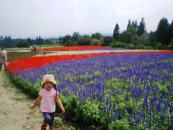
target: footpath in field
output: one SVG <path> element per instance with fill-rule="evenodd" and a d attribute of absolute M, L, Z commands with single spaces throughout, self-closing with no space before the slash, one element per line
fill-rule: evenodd
<path fill-rule="evenodd" d="M 20 90 L 18 89 L 11 83 L 9 78 L 5 72 L 1 72 L 0 70 L 0 130 L 40 130 L 40 128 L 42 121 L 42 116 L 40 112 L 38 107 L 34 109 L 31 109 L 30 106 L 31 106 L 33 101 Z M 66 123 L 65 124 L 58 128 L 53 129 L 55 130 L 66 130 L 71 126 Z"/>
<path fill-rule="evenodd" d="M 41 115 L 38 108 L 34 110 L 30 109 L 31 103 L 32 105 L 32 100 L 30 99 L 19 90 L 15 88 L 15 87 L 10 81 L 8 77 L 4 72 L 0 72 L 0 129 L 3 130 L 38 130 L 40 129 L 40 125 L 42 121 Z"/>
<path fill-rule="evenodd" d="M 80 54 L 88 54 L 92 53 L 90 54 L 95 53 L 103 53 L 118 52 L 143 52 L 144 50 L 128 50 L 130 49 L 126 50 L 92 50 L 78 51 L 53 51 L 46 54 L 47 56 L 54 55 L 65 55 Z M 150 50 L 146 50 L 144 51 L 152 51 Z M 159 50 L 154 50 L 157 51 Z"/>

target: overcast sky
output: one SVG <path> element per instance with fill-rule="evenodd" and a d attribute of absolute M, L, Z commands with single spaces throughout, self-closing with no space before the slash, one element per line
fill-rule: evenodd
<path fill-rule="evenodd" d="M 144 17 L 146 23 L 146 27 L 147 31 L 156 30 L 158 23 L 161 18 L 166 17 L 170 23 L 173 18 L 173 0 L 0 0 L 0 35 L 9 35 L 15 38 L 23 38 L 40 36 L 45 37 L 56 37 L 60 35 L 71 34 L 76 31 L 82 34 L 91 34 L 97 32 L 105 34 L 112 34 L 115 24 L 118 23 L 120 27 L 120 31 L 125 30 L 127 25 L 128 19 L 135 20 L 139 23 L 142 17 Z"/>

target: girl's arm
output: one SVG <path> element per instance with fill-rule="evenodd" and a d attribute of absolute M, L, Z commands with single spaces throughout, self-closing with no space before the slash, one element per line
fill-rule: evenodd
<path fill-rule="evenodd" d="M 63 113 L 65 113 L 65 110 L 59 97 L 60 96 L 56 96 L 55 99 L 58 105 L 62 112 Z"/>
<path fill-rule="evenodd" d="M 34 102 L 33 103 L 32 107 L 30 108 L 35 108 L 35 107 L 41 100 L 41 96 L 38 96 Z"/>

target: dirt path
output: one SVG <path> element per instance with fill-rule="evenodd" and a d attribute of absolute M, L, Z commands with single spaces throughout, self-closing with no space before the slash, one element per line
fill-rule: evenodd
<path fill-rule="evenodd" d="M 132 52 L 139 51 L 137 52 L 144 51 L 145 50 L 132 50 L 128 49 L 129 50 L 91 50 L 77 51 L 57 51 L 53 52 L 53 51 L 50 53 L 45 54 L 49 56 L 52 55 L 67 55 L 78 54 L 82 54 L 97 53 L 101 53 L 108 52 L 106 53 L 113 52 L 125 52 L 123 51 L 128 52 Z M 145 51 L 149 51 L 151 50 L 146 50 Z"/>
<path fill-rule="evenodd" d="M 40 130 L 40 125 L 42 121 L 41 115 L 38 108 L 34 109 L 30 109 L 31 103 L 32 105 L 32 100 L 30 99 L 19 90 L 15 88 L 13 84 L 11 83 L 10 83 L 9 79 L 5 73 L 4 72 L 0 72 L 0 129 L 3 130 Z"/>

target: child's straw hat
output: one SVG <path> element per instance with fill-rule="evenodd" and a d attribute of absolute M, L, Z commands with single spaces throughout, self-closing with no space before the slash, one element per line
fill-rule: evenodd
<path fill-rule="evenodd" d="M 52 82 L 50 83 L 56 84 L 56 79 L 55 81 L 54 75 L 48 74 L 47 74 L 43 76 L 43 81 L 42 79 L 41 86 L 42 86 L 47 82 Z"/>

